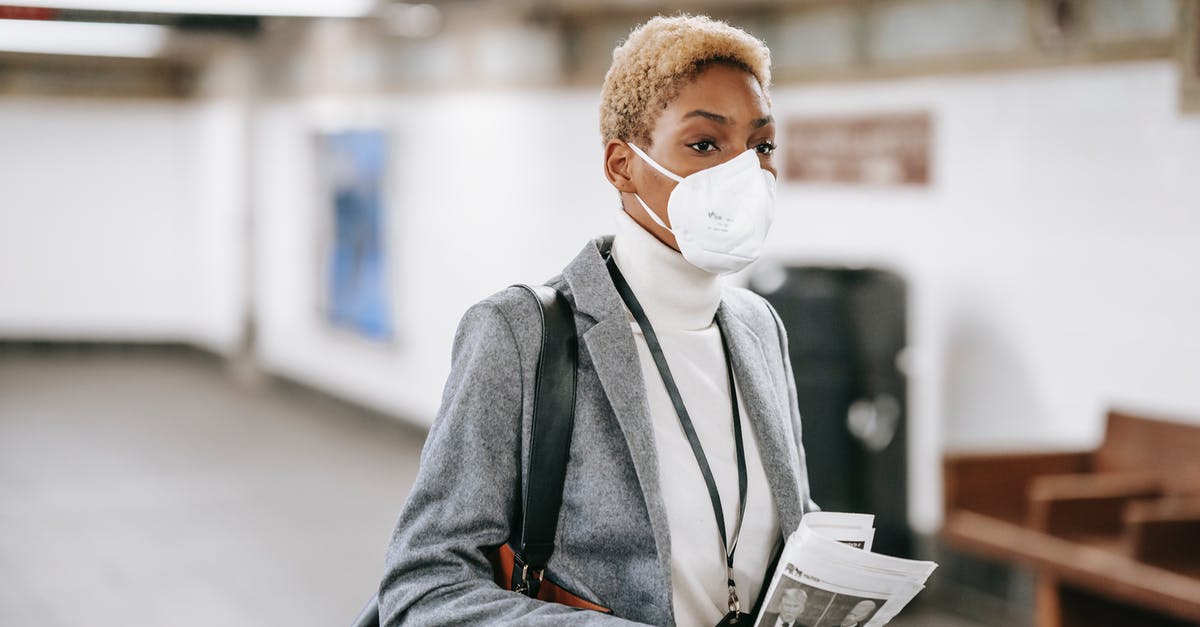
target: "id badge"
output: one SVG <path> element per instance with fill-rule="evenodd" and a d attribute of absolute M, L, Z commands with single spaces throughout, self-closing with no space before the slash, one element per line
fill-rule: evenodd
<path fill-rule="evenodd" d="M 734 626 L 741 627 L 750 627 L 753 623 L 753 617 L 749 614 L 741 612 L 731 611 L 723 617 L 716 627 Z"/>

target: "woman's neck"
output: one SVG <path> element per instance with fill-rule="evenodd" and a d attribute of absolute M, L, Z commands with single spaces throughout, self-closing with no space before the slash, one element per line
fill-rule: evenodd
<path fill-rule="evenodd" d="M 710 327 L 721 299 L 721 286 L 716 275 L 711 274 L 692 265 L 677 251 L 662 243 L 623 211 L 619 211 L 616 220 L 616 231 L 612 247 L 612 255 L 653 325 L 657 328 L 680 330 L 698 330 Z"/>

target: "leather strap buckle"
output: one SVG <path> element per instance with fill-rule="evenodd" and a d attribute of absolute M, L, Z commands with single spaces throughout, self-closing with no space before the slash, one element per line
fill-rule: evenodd
<path fill-rule="evenodd" d="M 535 599 L 539 593 L 544 574 L 544 569 L 531 569 L 530 567 L 519 554 L 514 554 L 514 563 L 517 568 L 514 568 L 513 575 L 514 580 L 512 589 L 516 592 Z"/>

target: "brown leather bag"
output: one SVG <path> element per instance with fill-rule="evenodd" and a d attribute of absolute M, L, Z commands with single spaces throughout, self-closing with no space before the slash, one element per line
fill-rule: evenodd
<path fill-rule="evenodd" d="M 546 578 L 541 578 L 538 585 L 538 590 L 535 598 L 543 601 L 565 605 L 572 607 L 596 611 L 604 613 L 611 613 L 610 609 L 588 601 L 563 588 Z M 514 552 L 507 544 L 501 546 L 489 556 L 493 569 L 496 583 L 502 587 L 510 590 L 514 589 L 513 584 L 515 565 Z"/>

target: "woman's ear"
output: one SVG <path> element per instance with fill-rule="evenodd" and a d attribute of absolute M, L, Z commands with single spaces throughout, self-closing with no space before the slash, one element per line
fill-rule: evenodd
<path fill-rule="evenodd" d="M 606 177 L 613 186 L 621 192 L 628 193 L 637 193 L 637 188 L 633 182 L 632 161 L 635 156 L 627 144 L 619 139 L 612 139 L 607 142 L 604 153 L 604 167 Z"/>

